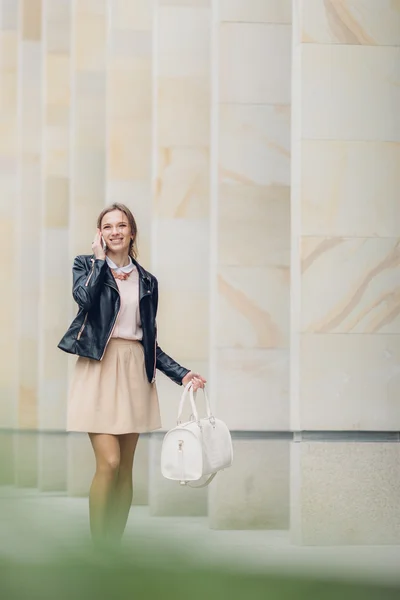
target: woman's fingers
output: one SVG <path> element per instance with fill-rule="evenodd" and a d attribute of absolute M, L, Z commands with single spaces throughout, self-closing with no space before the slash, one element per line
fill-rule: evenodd
<path fill-rule="evenodd" d="M 101 230 L 98 228 L 93 240 L 92 247 L 93 252 L 96 258 L 104 260 L 105 258 L 105 253 L 102 245 L 101 234 Z"/>
<path fill-rule="evenodd" d="M 204 378 L 199 375 L 196 374 L 193 378 L 192 380 L 193 390 L 196 391 L 201 388 L 204 388 L 206 381 Z"/>
<path fill-rule="evenodd" d="M 193 379 L 197 379 L 205 383 L 206 383 L 206 379 L 201 376 L 201 375 L 197 373 L 193 373 Z"/>
<path fill-rule="evenodd" d="M 204 388 L 206 381 L 207 380 L 200 375 L 201 374 L 191 372 L 186 375 L 186 376 L 183 380 L 183 382 L 186 386 L 190 381 L 191 385 L 192 383 L 193 391 L 195 391 L 200 388 Z"/>

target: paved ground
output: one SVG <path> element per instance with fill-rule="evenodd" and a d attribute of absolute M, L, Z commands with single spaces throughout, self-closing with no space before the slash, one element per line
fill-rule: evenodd
<path fill-rule="evenodd" d="M 226 564 L 237 569 L 266 572 L 265 570 L 315 573 L 390 583 L 395 582 L 400 583 L 400 546 L 328 547 L 295 547 L 290 544 L 288 533 L 280 531 L 218 531 L 209 529 L 206 518 L 151 517 L 146 507 L 134 507 L 131 512 L 125 542 L 127 550 L 146 548 L 154 548 L 171 555 L 171 549 L 178 553 L 186 558 L 191 557 L 196 564 Z M 16 490 L 3 488 L 0 498 L 0 556 L 14 556 L 21 560 L 39 560 L 60 548 L 88 548 L 88 514 L 87 500 L 55 495 L 40 494 L 34 491 L 21 492 Z M 142 560 L 151 560 L 151 552 L 142 552 Z"/>

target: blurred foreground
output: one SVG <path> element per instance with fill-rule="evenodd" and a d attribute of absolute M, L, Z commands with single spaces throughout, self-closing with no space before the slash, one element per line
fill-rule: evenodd
<path fill-rule="evenodd" d="M 225 598 L 250 600 L 254 598 L 310 600 L 315 599 L 387 600 L 400 598 L 400 577 L 397 573 L 400 562 L 400 549 L 395 547 L 299 548 L 290 545 L 287 532 L 253 531 L 214 531 L 209 529 L 205 518 L 151 517 L 147 508 L 133 507 L 122 548 L 93 551 L 88 534 L 88 499 L 70 498 L 60 495 L 43 495 L 34 491 L 0 487 L 0 600 L 104 599 L 129 597 L 175 599 Z"/>

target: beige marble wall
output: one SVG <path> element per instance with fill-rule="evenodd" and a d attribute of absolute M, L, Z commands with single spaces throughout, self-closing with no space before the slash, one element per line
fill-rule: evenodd
<path fill-rule="evenodd" d="M 217 62 L 214 103 L 216 129 L 214 142 L 216 150 L 215 164 L 216 178 L 213 213 L 215 233 L 212 243 L 213 283 L 213 319 L 211 325 L 213 356 L 213 387 L 220 415 L 234 429 L 278 430 L 288 428 L 289 264 L 290 182 L 290 77 L 291 47 L 290 2 L 223 2 L 215 3 Z M 251 406 L 243 398 L 252 397 Z"/>
<path fill-rule="evenodd" d="M 68 363 L 62 353 L 54 351 L 65 330 L 70 314 L 70 279 L 69 242 L 71 182 L 70 171 L 71 84 L 71 30 L 71 4 L 62 0 L 43 3 L 43 67 L 42 126 L 43 146 L 41 233 L 41 270 L 40 277 L 41 287 L 39 323 L 40 329 L 39 402 L 39 429 L 44 430 L 62 430 L 65 426 L 65 398 L 68 385 Z M 39 445 L 39 461 L 40 469 L 39 486 L 43 489 L 58 489 L 64 484 L 66 476 L 66 438 L 42 434 Z"/>
<path fill-rule="evenodd" d="M 147 268 L 151 268 L 151 223 L 152 213 L 151 194 L 152 138 L 152 118 L 153 114 L 152 97 L 153 88 L 152 81 L 153 2 L 144 0 L 129 1 L 125 0 L 117 0 L 109 4 L 109 14 L 107 44 L 107 85 L 106 89 L 107 107 L 106 125 L 107 133 L 107 166 L 106 203 L 122 202 L 129 206 L 136 218 L 139 232 L 138 242 L 140 255 L 139 259 Z"/>
<path fill-rule="evenodd" d="M 209 178 L 210 136 L 210 85 L 211 9 L 210 2 L 187 1 L 183 3 L 171 0 L 156 3 L 155 21 L 154 92 L 154 184 L 152 265 L 159 281 L 160 299 L 158 325 L 160 346 L 188 368 L 200 371 L 208 377 L 209 307 L 209 242 L 210 212 Z M 158 373 L 158 381 L 164 428 L 170 428 L 176 421 L 177 402 L 182 390 Z"/>
<path fill-rule="evenodd" d="M 213 163 L 211 263 L 210 393 L 218 414 L 231 429 L 252 431 L 287 430 L 289 425 L 289 354 L 290 234 L 290 131 L 291 1 L 226 1 L 214 2 L 214 62 L 212 107 L 213 111 Z M 214 483 L 209 498 L 210 524 L 215 528 L 286 528 L 289 520 L 289 469 L 287 443 L 272 472 L 268 463 L 281 446 L 256 435 L 247 441 L 238 440 L 235 444 L 234 466 Z M 268 487 L 269 502 L 265 498 L 264 482 Z M 264 481 L 261 472 L 266 469 L 269 475 Z M 239 509 L 243 502 L 246 510 Z"/>
<path fill-rule="evenodd" d="M 107 45 L 109 29 L 109 14 L 107 1 L 71 0 L 70 4 L 71 16 L 71 88 L 70 167 L 69 253 L 68 280 L 72 284 L 71 269 L 72 261 L 77 254 L 90 254 L 93 237 L 96 231 L 96 220 L 106 202 L 107 162 L 107 129 L 106 125 L 107 103 Z M 83 486 L 87 494 L 93 470 L 93 460 L 89 461 L 92 450 L 88 441 L 80 436 L 72 436 L 68 437 L 68 493 L 72 495 L 81 495 Z M 77 307 L 69 292 L 69 321 L 77 313 Z M 69 376 L 71 376 L 75 358 L 63 357 L 69 366 Z M 70 460 L 84 451 L 82 461 Z M 64 399 L 63 418 L 65 419 L 66 390 Z"/>
<path fill-rule="evenodd" d="M 42 2 L 38 0 L 22 0 L 19 4 L 19 12 L 18 115 L 18 235 L 17 270 L 19 281 L 17 332 L 18 338 L 18 425 L 20 429 L 36 429 L 38 425 L 38 395 L 39 387 L 38 364 L 40 331 L 38 322 L 40 297 L 40 252 L 41 242 L 42 142 Z M 37 436 L 29 435 L 23 439 L 17 437 L 17 482 L 21 485 L 36 485 L 37 475 L 35 471 L 37 448 Z M 26 454 L 32 456 L 32 469 L 26 469 Z"/>
<path fill-rule="evenodd" d="M 162 0 L 155 2 L 154 57 L 153 75 L 154 79 L 153 168 L 152 268 L 158 279 L 159 285 L 158 340 L 163 350 L 187 367 L 208 376 L 209 340 L 209 251 L 210 205 L 209 165 L 210 157 L 210 96 L 211 8 L 210 1 L 188 0 L 184 2 Z M 206 513 L 206 492 L 193 504 L 194 498 L 162 480 L 155 457 L 161 447 L 159 437 L 150 441 L 149 502 L 152 515 Z M 158 372 L 157 378 L 163 429 L 169 429 L 176 424 L 177 409 L 182 389 Z"/>
<path fill-rule="evenodd" d="M 39 333 L 38 322 L 40 286 L 38 276 L 38 256 L 40 252 L 41 232 L 41 172 L 42 148 L 42 56 L 41 1 L 32 2 L 24 0 L 20 3 L 19 16 L 20 21 L 19 38 L 19 131 L 18 137 L 19 145 L 19 190 L 18 239 L 20 248 L 18 253 L 19 297 L 19 388 L 18 423 L 21 428 L 35 429 L 37 424 L 38 362 L 38 343 Z"/>
<path fill-rule="evenodd" d="M 17 359 L 18 345 L 17 331 L 15 325 L 18 320 L 19 313 L 16 301 L 19 282 L 17 263 L 18 206 L 17 202 L 18 184 L 18 109 L 17 102 L 18 70 L 18 47 L 19 43 L 18 26 L 18 5 L 2 0 L 0 4 L 0 189 L 0 226 L 3 249 L 1 256 L 1 271 L 8 287 L 2 295 L 2 302 L 0 314 L 0 323 L 2 334 L 0 338 L 0 397 L 0 427 L 11 428 L 15 426 L 17 421 L 16 403 L 18 396 L 18 363 Z M 12 461 L 10 437 L 6 437 L 8 464 Z M 13 476 L 9 472 L 7 480 Z"/>
<path fill-rule="evenodd" d="M 73 0 L 72 5 L 72 66 L 71 79 L 73 107 L 71 129 L 71 173 L 70 242 L 69 246 L 71 259 L 78 254 L 90 253 L 91 244 L 96 228 L 96 220 L 105 203 L 105 193 L 107 156 L 106 145 L 106 80 L 108 13 L 106 0 L 100 0 L 96 3 L 85 0 Z"/>
<path fill-rule="evenodd" d="M 400 390 L 400 382 L 396 368 L 396 358 L 400 350 L 399 324 L 400 302 L 400 247 L 399 242 L 400 210 L 398 200 L 400 145 L 400 116 L 396 107 L 400 105 L 400 40 L 393 36 L 393 25 L 400 16 L 393 3 L 382 2 L 379 25 L 376 21 L 376 3 L 358 0 L 353 2 L 305 2 L 299 19 L 297 52 L 301 61 L 298 68 L 300 109 L 295 114 L 297 135 L 294 159 L 301 174 L 292 199 L 298 206 L 292 229 L 292 242 L 298 257 L 293 257 L 295 274 L 292 290 L 295 334 L 301 337 L 294 346 L 301 352 L 293 355 L 299 374 L 299 395 L 295 427 L 303 429 L 397 429 L 400 423 L 394 400 Z"/>
<path fill-rule="evenodd" d="M 75 18 L 72 38 L 75 42 L 73 86 L 74 92 L 73 100 L 75 123 L 72 128 L 75 144 L 72 149 L 74 193 L 71 198 L 70 262 L 77 253 L 91 253 L 91 242 L 96 229 L 96 219 L 103 207 L 113 202 L 124 202 L 134 213 L 138 227 L 139 262 L 151 270 L 152 182 L 153 74 L 153 2 L 146 0 L 119 0 L 95 2 L 75 0 Z M 72 495 L 87 495 L 93 474 L 92 449 L 85 435 L 71 435 L 68 439 L 68 493 Z M 146 452 L 147 443 L 144 439 L 136 456 L 134 503 L 144 503 L 148 497 L 147 475 L 148 463 Z M 75 459 L 81 452 L 85 458 L 81 461 Z M 75 361 L 71 359 L 71 370 Z"/>
<path fill-rule="evenodd" d="M 147 2 L 70 0 L 6 2 L 2 3 L 2 41 L 8 59 L 2 58 L 2 223 L 11 245 L 37 250 L 20 256 L 16 265 L 6 261 L 16 300 L 5 312 L 19 311 L 3 325 L 10 343 L 15 339 L 22 352 L 4 350 L 3 388 L 10 400 L 2 405 L 2 424 L 53 431 L 64 429 L 68 376 L 74 361 L 56 350 L 58 340 L 77 310 L 70 296 L 72 258 L 77 254 L 89 252 L 97 214 L 105 204 L 118 199 L 130 205 L 138 218 L 140 259 L 157 274 L 160 284 L 159 343 L 181 362 L 209 376 L 210 251 L 219 250 L 213 285 L 220 289 L 210 305 L 218 314 L 215 324 L 217 366 L 225 385 L 224 397 L 251 388 L 256 398 L 262 386 L 273 396 L 275 416 L 262 427 L 282 427 L 286 417 L 287 312 L 288 252 L 286 236 L 288 224 L 289 80 L 280 74 L 289 68 L 290 3 L 213 3 L 204 0 Z M 159 374 L 160 395 L 165 428 L 173 424 L 179 389 Z M 210 196 L 210 158 L 212 134 L 218 139 L 220 170 L 217 201 Z M 53 472 L 47 456 L 50 437 L 42 436 L 39 448 L 44 474 Z M 212 14 L 220 10 L 220 49 L 212 47 Z M 256 421 L 238 404 L 237 425 L 252 429 Z M 211 106 L 216 84 L 220 89 L 217 122 L 212 126 Z M 281 53 L 281 65 L 272 60 L 265 72 L 261 54 L 274 51 Z M 210 225 L 218 232 L 217 248 L 211 244 Z M 212 84 L 212 63 L 222 68 Z M 243 44 L 244 57 L 237 56 L 237 43 Z M 16 209 L 7 201 L 19 198 Z M 248 61 L 253 64 L 252 74 L 245 68 Z M 275 291 L 267 295 L 264 282 Z M 239 229 L 242 243 L 236 243 Z"/>
<path fill-rule="evenodd" d="M 398 0 L 328 0 L 324 1 L 318 0 L 306 0 L 303 4 L 302 16 L 301 39 L 303 43 L 318 43 L 373 46 L 400 46 L 400 13 Z"/>
<path fill-rule="evenodd" d="M 398 198 L 400 143 L 400 87 L 399 3 L 370 0 L 338 1 L 309 0 L 297 4 L 293 28 L 292 193 L 291 362 L 291 427 L 297 430 L 398 431 L 400 422 L 397 400 L 400 390 L 399 362 L 400 348 L 399 321 L 400 247 L 399 236 L 400 216 Z M 301 543 L 377 543 L 398 541 L 397 512 L 393 509 L 396 493 L 382 482 L 374 482 L 375 503 L 381 489 L 385 489 L 385 514 L 359 501 L 359 497 L 371 499 L 370 483 L 383 472 L 391 472 L 396 443 L 388 446 L 387 452 L 383 444 L 317 443 L 310 441 L 294 445 L 292 456 L 292 528 L 295 541 Z M 333 464 L 347 465 L 339 477 L 334 474 Z"/>

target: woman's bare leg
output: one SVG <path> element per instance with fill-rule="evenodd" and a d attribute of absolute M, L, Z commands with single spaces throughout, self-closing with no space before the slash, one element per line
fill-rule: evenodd
<path fill-rule="evenodd" d="M 126 525 L 132 501 L 133 492 L 132 473 L 134 456 L 139 436 L 140 435 L 135 433 L 118 436 L 120 452 L 120 464 L 115 486 L 113 492 L 113 496 L 111 508 L 111 525 L 112 529 L 111 533 L 114 540 L 118 541 L 122 538 Z"/>
<path fill-rule="evenodd" d="M 120 465 L 120 446 L 117 436 L 106 434 L 94 434 L 90 433 L 89 436 L 94 450 L 96 461 L 96 470 L 90 490 L 89 499 L 90 525 L 93 542 L 96 544 L 100 544 L 105 541 L 109 528 L 109 523 L 110 503 L 112 499 L 112 494 L 117 480 L 118 472 Z"/>

